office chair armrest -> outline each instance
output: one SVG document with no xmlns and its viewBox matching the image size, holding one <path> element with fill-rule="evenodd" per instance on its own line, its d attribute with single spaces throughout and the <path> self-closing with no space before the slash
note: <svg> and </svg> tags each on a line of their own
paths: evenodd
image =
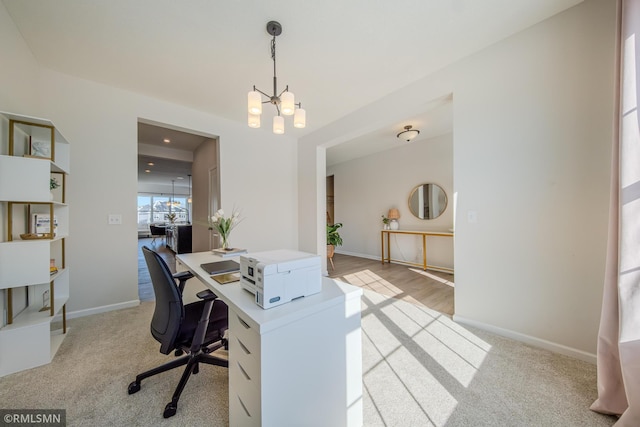
<svg viewBox="0 0 640 427">
<path fill-rule="evenodd" d="M 178 285 L 180 293 L 182 294 L 183 292 L 186 281 L 194 277 L 193 273 L 189 271 L 184 271 L 172 275 L 173 278 L 179 280 L 179 284 Z"/>
<path fill-rule="evenodd" d="M 184 279 L 185 281 L 189 279 L 194 277 L 193 273 L 190 271 L 184 271 L 177 273 L 173 274 L 173 278 L 176 279 L 180 280 Z"/>
<path fill-rule="evenodd" d="M 210 290 L 208 289 L 207 289 L 197 293 L 196 296 L 201 299 L 207 301 L 211 300 L 215 300 L 218 296 Z"/>
</svg>

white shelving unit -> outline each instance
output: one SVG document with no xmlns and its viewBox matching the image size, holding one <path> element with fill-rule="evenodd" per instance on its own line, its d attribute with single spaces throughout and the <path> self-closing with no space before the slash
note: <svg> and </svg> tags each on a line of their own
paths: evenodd
<svg viewBox="0 0 640 427">
<path fill-rule="evenodd" d="M 66 258 L 65 246 L 69 231 L 69 208 L 66 202 L 67 177 L 70 171 L 69 144 L 49 120 L 0 112 L 0 358 L 0 377 L 23 370 L 49 363 L 55 355 L 66 333 L 66 303 L 69 297 L 69 271 Z M 36 233 L 32 221 L 34 214 L 49 215 L 49 219 L 54 218 L 53 233 L 50 227 L 48 233 Z M 58 315 L 62 317 L 62 326 L 54 330 L 52 321 Z M 55 180 L 60 186 L 54 189 L 49 188 L 51 180 Z M 51 259 L 58 272 L 51 273 Z"/>
</svg>

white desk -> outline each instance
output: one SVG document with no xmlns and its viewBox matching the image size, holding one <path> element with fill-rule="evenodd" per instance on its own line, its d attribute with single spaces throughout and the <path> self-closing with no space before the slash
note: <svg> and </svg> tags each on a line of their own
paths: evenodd
<svg viewBox="0 0 640 427">
<path fill-rule="evenodd" d="M 362 426 L 362 351 L 360 321 L 360 305 L 361 289 L 329 278 L 323 278 L 321 292 L 266 310 L 256 305 L 253 295 L 241 288 L 238 282 L 222 285 L 213 280 L 199 265 L 223 259 L 208 252 L 176 255 L 176 267 L 177 271 L 190 270 L 229 307 L 229 417 L 231 426 Z"/>
</svg>

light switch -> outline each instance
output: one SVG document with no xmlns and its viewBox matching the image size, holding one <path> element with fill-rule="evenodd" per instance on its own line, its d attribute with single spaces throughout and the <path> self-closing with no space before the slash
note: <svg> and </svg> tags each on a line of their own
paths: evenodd
<svg viewBox="0 0 640 427">
<path fill-rule="evenodd" d="M 111 225 L 121 225 L 122 223 L 122 215 L 120 214 L 109 214 L 108 217 L 108 224 Z"/>
<path fill-rule="evenodd" d="M 473 210 L 469 210 L 467 213 L 467 217 L 468 223 L 477 223 L 478 219 L 478 216 L 477 211 Z"/>
</svg>

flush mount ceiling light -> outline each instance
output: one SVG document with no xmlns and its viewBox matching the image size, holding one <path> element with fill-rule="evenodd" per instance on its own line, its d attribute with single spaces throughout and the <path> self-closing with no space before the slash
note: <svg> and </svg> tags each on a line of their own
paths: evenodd
<svg viewBox="0 0 640 427">
<path fill-rule="evenodd" d="M 405 130 L 397 134 L 397 137 L 406 141 L 409 142 L 417 136 L 420 132 L 419 130 L 414 129 L 413 130 L 411 125 L 404 126 Z"/>
<path fill-rule="evenodd" d="M 269 21 L 266 27 L 268 33 L 273 37 L 271 43 L 271 55 L 273 62 L 273 94 L 269 95 L 253 86 L 253 90 L 248 93 L 248 123 L 249 127 L 256 128 L 260 128 L 260 116 L 262 112 L 262 104 L 267 103 L 273 104 L 276 108 L 277 114 L 273 119 L 273 132 L 277 134 L 284 134 L 284 119 L 281 115 L 294 115 L 294 127 L 303 129 L 306 125 L 306 114 L 305 110 L 301 108 L 301 103 L 295 103 L 294 94 L 290 92 L 287 85 L 283 91 L 278 94 L 277 86 L 276 65 L 276 37 L 282 33 L 282 26 L 277 21 Z M 262 101 L 262 96 L 267 97 L 266 101 Z"/>
</svg>

